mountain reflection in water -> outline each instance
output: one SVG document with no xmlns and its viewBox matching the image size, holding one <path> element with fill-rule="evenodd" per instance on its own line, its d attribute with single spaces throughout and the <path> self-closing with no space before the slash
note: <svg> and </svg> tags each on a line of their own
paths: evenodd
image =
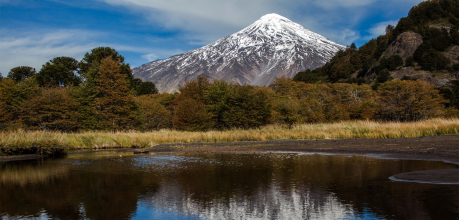
<svg viewBox="0 0 459 220">
<path fill-rule="evenodd" d="M 455 186 L 404 183 L 389 181 L 388 177 L 398 173 L 431 169 L 458 168 L 454 165 L 430 161 L 385 160 L 356 156 L 305 155 L 290 153 L 257 154 L 233 153 L 207 153 L 196 154 L 186 153 L 137 155 L 115 152 L 104 151 L 98 152 L 71 154 L 65 158 L 30 161 L 6 162 L 0 164 L 0 215 L 3 219 L 18 218 L 101 219 L 367 219 L 459 219 L 459 188 Z"/>
</svg>

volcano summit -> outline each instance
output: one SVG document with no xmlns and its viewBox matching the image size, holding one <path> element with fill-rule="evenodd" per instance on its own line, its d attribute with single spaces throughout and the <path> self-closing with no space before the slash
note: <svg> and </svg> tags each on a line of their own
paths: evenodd
<svg viewBox="0 0 459 220">
<path fill-rule="evenodd" d="M 276 14 L 269 14 L 262 17 L 251 25 L 236 33 L 200 48 L 162 60 L 154 61 L 140 66 L 133 69 L 134 77 L 155 83 L 160 92 L 175 92 L 186 80 L 191 80 L 202 74 L 208 75 L 212 79 L 216 79 L 239 83 L 264 86 L 269 84 L 276 78 L 284 75 L 291 78 L 299 72 L 308 69 L 313 69 L 322 66 L 332 58 L 337 51 L 344 50 L 345 46 L 335 43 L 320 35 L 310 31 L 286 18 Z"/>
</svg>

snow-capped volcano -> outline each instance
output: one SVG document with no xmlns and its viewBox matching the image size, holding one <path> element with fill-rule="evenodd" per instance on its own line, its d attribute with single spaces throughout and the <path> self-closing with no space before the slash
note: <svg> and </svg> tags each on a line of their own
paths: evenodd
<svg viewBox="0 0 459 220">
<path fill-rule="evenodd" d="M 309 69 L 314 69 L 323 65 L 331 59 L 337 51 L 345 49 L 342 45 L 333 42 L 320 35 L 310 31 L 286 18 L 276 14 L 269 14 L 262 17 L 251 25 L 236 33 L 205 46 L 164 60 L 159 60 L 148 63 L 133 69 L 134 77 L 155 83 L 160 92 L 173 92 L 187 80 L 191 80 L 202 74 L 206 74 L 212 79 L 222 79 L 229 82 L 236 82 L 240 84 L 263 85 L 268 85 L 276 78 L 282 76 L 293 77 L 297 72 Z"/>
</svg>

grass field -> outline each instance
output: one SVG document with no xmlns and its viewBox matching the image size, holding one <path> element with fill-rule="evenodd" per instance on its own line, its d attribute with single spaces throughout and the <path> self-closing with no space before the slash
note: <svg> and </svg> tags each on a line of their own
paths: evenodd
<svg viewBox="0 0 459 220">
<path fill-rule="evenodd" d="M 200 142 L 207 143 L 249 141 L 261 141 L 283 139 L 303 140 L 326 139 L 355 139 L 396 138 L 430 136 L 438 135 L 459 134 L 459 119 L 431 119 L 423 121 L 402 123 L 396 122 L 354 121 L 347 121 L 335 123 L 309 124 L 296 125 L 291 129 L 277 125 L 271 125 L 257 129 L 242 130 L 238 129 L 223 131 L 189 132 L 170 130 L 165 130 L 146 132 L 131 131 L 121 132 L 110 132 L 92 131 L 76 133 L 64 133 L 48 131 L 26 131 L 20 130 L 0 133 L 0 155 L 10 155 L 34 153 L 52 154 L 56 152 L 60 154 L 69 149 L 86 149 L 148 147 L 164 143 L 185 143 Z"/>
</svg>

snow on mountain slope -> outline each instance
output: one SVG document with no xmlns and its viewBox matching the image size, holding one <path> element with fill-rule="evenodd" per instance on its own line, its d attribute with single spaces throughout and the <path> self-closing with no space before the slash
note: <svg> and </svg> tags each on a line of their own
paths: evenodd
<svg viewBox="0 0 459 220">
<path fill-rule="evenodd" d="M 269 14 L 262 17 L 251 25 L 236 33 L 200 48 L 162 60 L 153 61 L 133 69 L 134 77 L 155 83 L 160 92 L 174 92 L 187 80 L 191 80 L 202 74 L 206 74 L 212 79 L 216 79 L 243 84 L 259 85 L 261 86 L 268 85 L 276 78 L 284 75 L 291 78 L 298 72 L 308 69 L 314 69 L 323 65 L 331 59 L 337 51 L 345 49 L 342 45 L 333 42 L 320 35 L 310 31 L 282 16 L 275 14 Z"/>
</svg>

